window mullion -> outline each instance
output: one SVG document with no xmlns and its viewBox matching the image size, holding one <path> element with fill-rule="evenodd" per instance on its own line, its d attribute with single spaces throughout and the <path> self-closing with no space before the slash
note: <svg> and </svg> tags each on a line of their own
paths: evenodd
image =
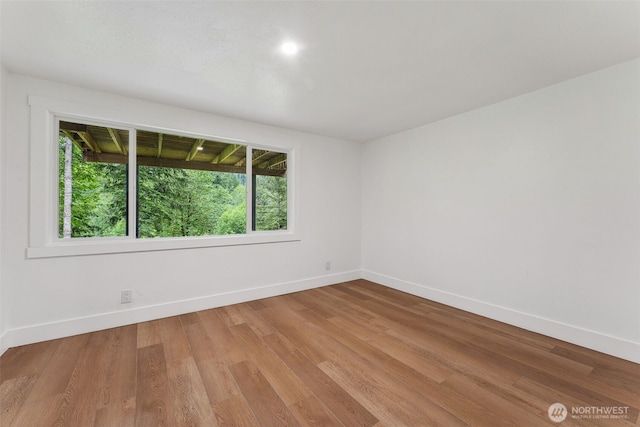
<svg viewBox="0 0 640 427">
<path fill-rule="evenodd" d="M 127 215 L 128 229 L 127 238 L 132 239 L 137 239 L 137 211 L 138 213 L 137 206 L 138 201 L 137 192 L 137 133 L 136 129 L 129 129 L 129 135 L 128 158 L 128 169 L 127 173 L 128 179 L 127 188 L 128 194 Z"/>
<path fill-rule="evenodd" d="M 254 208 L 253 210 L 253 187 L 254 183 L 252 177 L 252 147 L 248 146 L 246 148 L 246 206 L 246 233 L 250 235 L 253 231 L 252 228 Z"/>
</svg>

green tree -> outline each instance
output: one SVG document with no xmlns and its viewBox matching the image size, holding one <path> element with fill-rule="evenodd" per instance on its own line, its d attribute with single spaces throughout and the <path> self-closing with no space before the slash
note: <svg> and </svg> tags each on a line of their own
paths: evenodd
<svg viewBox="0 0 640 427">
<path fill-rule="evenodd" d="M 256 176 L 256 230 L 278 230 L 287 228 L 287 183 L 286 178 L 282 177 L 268 176 Z"/>
<path fill-rule="evenodd" d="M 71 172 L 73 181 L 71 203 L 71 237 L 91 237 L 113 235 L 124 235 L 125 231 L 119 223 L 126 225 L 126 166 L 100 163 L 84 162 L 81 151 L 74 143 L 72 153 L 72 161 Z M 67 140 L 66 136 L 60 136 L 59 141 L 59 236 L 63 238 L 64 188 L 64 168 L 65 152 L 64 148 Z"/>
<path fill-rule="evenodd" d="M 194 170 L 148 167 L 139 167 L 138 176 L 138 193 L 139 237 L 148 237 L 198 236 L 220 234 L 216 231 L 218 221 L 227 210 L 231 210 L 242 203 L 244 196 L 238 197 L 236 189 L 241 186 L 239 177 L 233 174 Z"/>
<path fill-rule="evenodd" d="M 236 234 L 242 234 L 246 232 L 246 199 L 242 204 L 234 206 L 230 206 L 221 216 L 216 227 L 215 234 L 219 235 Z"/>
</svg>

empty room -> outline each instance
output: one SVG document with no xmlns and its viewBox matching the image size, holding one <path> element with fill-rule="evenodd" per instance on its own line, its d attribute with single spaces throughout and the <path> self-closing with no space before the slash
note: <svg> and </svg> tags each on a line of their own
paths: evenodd
<svg viewBox="0 0 640 427">
<path fill-rule="evenodd" d="M 175 426 L 640 426 L 640 1 L 12 1 L 0 1 L 0 427 Z"/>
</svg>

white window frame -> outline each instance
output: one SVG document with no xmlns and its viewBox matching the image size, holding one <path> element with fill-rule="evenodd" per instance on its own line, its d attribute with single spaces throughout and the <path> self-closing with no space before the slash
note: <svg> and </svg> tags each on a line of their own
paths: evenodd
<svg viewBox="0 0 640 427">
<path fill-rule="evenodd" d="M 29 104 L 31 111 L 30 130 L 29 240 L 26 252 L 27 258 L 40 258 L 168 250 L 258 244 L 296 241 L 300 240 L 297 228 L 297 164 L 298 146 L 279 146 L 256 144 L 244 140 L 137 123 L 124 111 L 37 96 L 29 96 Z M 135 234 L 137 217 L 135 213 L 137 188 L 136 177 L 136 130 L 143 130 L 243 144 L 247 146 L 247 159 L 251 158 L 253 149 L 268 150 L 287 154 L 287 230 L 255 231 L 251 229 L 251 183 L 252 161 L 246 161 L 247 222 L 246 234 L 234 235 L 157 238 L 137 238 Z M 97 237 L 61 239 L 58 232 L 58 124 L 60 120 L 114 127 L 129 131 L 129 163 L 128 213 L 129 235 L 118 237 Z"/>
</svg>

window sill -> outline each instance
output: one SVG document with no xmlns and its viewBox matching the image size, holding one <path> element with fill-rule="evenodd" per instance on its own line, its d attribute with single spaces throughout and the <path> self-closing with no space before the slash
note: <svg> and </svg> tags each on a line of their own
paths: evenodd
<svg viewBox="0 0 640 427">
<path fill-rule="evenodd" d="M 53 243 L 45 246 L 32 246 L 27 248 L 26 253 L 27 259 L 79 256 L 155 251 L 174 250 L 261 244 L 300 241 L 300 237 L 296 233 L 286 232 L 259 232 L 251 235 L 208 236 L 198 237 L 171 238 L 135 239 L 121 238 L 79 239 L 74 241 Z"/>
</svg>

